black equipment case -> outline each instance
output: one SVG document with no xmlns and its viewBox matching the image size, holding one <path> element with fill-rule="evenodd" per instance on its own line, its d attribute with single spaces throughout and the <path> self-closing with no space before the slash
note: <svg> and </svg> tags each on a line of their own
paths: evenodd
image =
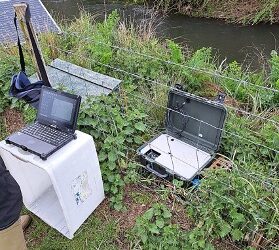
<svg viewBox="0 0 279 250">
<path fill-rule="evenodd" d="M 162 178 L 171 179 L 174 177 L 184 181 L 191 181 L 206 167 L 212 162 L 219 148 L 223 128 L 227 112 L 223 105 L 225 94 L 219 94 L 215 102 L 213 101 L 193 95 L 176 88 L 172 88 L 169 93 L 165 124 L 166 130 L 143 145 L 137 151 L 145 169 Z"/>
</svg>

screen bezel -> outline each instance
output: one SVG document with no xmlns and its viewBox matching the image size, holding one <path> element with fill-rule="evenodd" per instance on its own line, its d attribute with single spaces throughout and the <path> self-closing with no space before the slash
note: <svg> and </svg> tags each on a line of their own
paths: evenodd
<svg viewBox="0 0 279 250">
<path fill-rule="evenodd" d="M 77 126 L 77 122 L 78 114 L 80 106 L 81 98 L 80 96 L 61 91 L 54 89 L 49 87 L 43 86 L 41 90 L 41 91 L 38 110 L 36 120 L 38 122 L 48 126 L 52 126 L 56 128 L 65 132 L 72 133 L 76 132 L 75 131 Z M 74 110 L 72 114 L 73 115 L 73 119 L 72 123 L 69 123 L 56 120 L 49 117 L 42 116 L 41 117 L 40 112 L 42 101 L 42 97 L 44 92 L 53 92 L 62 96 L 64 96 L 74 100 L 75 101 L 74 106 Z"/>
</svg>

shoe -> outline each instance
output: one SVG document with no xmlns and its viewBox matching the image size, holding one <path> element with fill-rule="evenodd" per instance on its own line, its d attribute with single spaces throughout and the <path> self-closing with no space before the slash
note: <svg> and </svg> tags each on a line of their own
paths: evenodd
<svg viewBox="0 0 279 250">
<path fill-rule="evenodd" d="M 32 219 L 29 215 L 22 215 L 20 218 L 23 231 L 25 231 L 31 223 Z"/>
</svg>

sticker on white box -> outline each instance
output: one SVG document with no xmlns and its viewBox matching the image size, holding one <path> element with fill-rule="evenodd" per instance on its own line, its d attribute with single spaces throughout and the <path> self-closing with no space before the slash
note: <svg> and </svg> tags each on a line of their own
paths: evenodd
<svg viewBox="0 0 279 250">
<path fill-rule="evenodd" d="M 89 184 L 88 177 L 88 175 L 86 171 L 84 171 L 84 172 L 73 180 L 71 188 L 72 188 L 72 192 L 73 194 L 77 205 L 79 205 L 84 202 L 85 202 L 92 193 L 92 190 Z"/>
</svg>

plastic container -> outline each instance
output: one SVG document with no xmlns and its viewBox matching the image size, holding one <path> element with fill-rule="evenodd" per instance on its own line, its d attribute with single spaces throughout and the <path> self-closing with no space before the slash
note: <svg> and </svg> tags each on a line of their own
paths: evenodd
<svg viewBox="0 0 279 250">
<path fill-rule="evenodd" d="M 104 199 L 104 192 L 102 178 L 95 146 L 92 137 L 84 133 L 77 131 L 77 139 L 72 141 L 51 156 L 45 161 L 41 160 L 39 157 L 24 151 L 15 146 L 5 143 L 4 141 L 0 142 L 0 153 L 5 163 L 7 168 L 20 186 L 22 193 L 25 207 L 39 217 L 49 225 L 57 230 L 69 239 L 72 239 L 76 231 L 88 217 Z"/>
<path fill-rule="evenodd" d="M 225 95 L 219 94 L 217 101 L 213 101 L 190 94 L 179 89 L 172 88 L 169 93 L 167 109 L 165 122 L 166 130 L 153 138 L 142 146 L 137 151 L 145 169 L 161 178 L 170 179 L 174 177 L 189 182 L 195 178 L 200 172 L 212 162 L 220 145 L 222 132 L 227 112 L 222 103 Z"/>
</svg>

